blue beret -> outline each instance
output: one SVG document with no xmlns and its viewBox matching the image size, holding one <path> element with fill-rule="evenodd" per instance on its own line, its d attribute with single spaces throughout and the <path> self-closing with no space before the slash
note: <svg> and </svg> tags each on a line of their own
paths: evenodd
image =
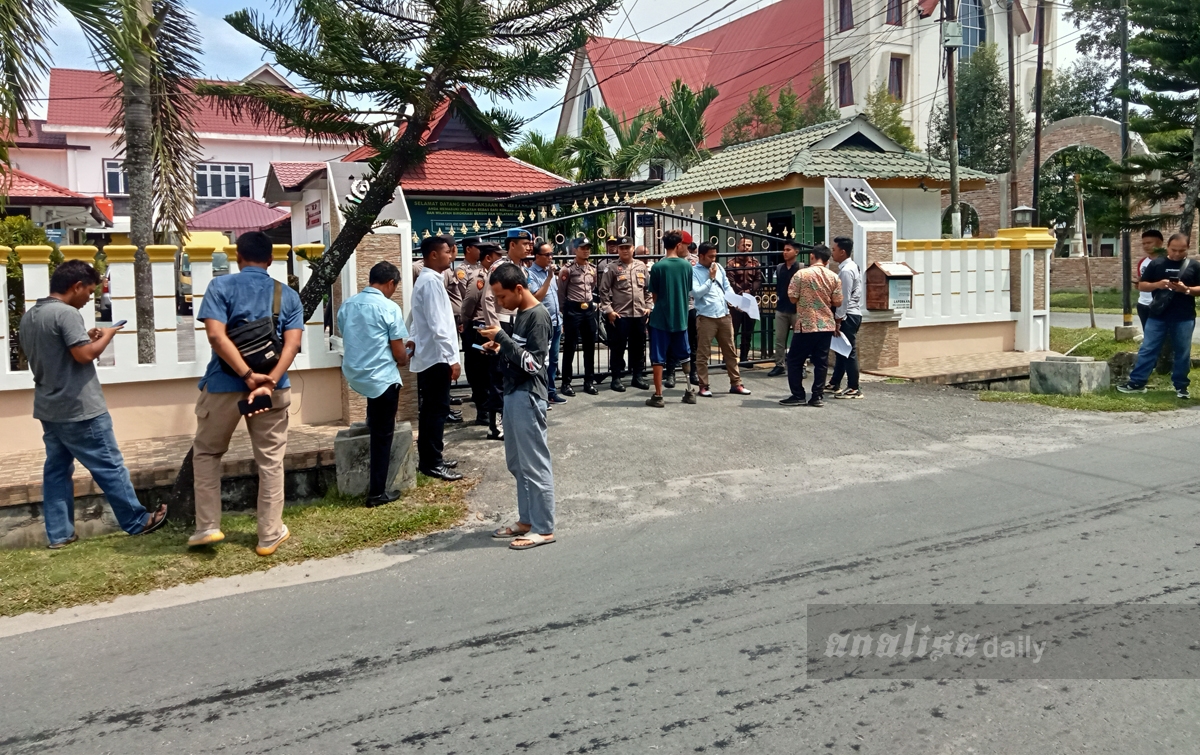
<svg viewBox="0 0 1200 755">
<path fill-rule="evenodd" d="M 532 240 L 533 238 L 532 234 L 527 230 L 522 228 L 512 228 L 508 229 L 506 238 L 510 240 L 515 239 L 521 239 Z"/>
</svg>

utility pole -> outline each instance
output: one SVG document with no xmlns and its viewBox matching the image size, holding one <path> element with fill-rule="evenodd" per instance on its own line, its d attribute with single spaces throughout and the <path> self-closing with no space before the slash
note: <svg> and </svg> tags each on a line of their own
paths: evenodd
<svg viewBox="0 0 1200 755">
<path fill-rule="evenodd" d="M 1007 0 L 1007 38 L 1008 44 L 1007 55 L 1009 86 L 1009 153 L 1010 159 L 1008 172 L 1009 176 L 1009 208 L 1010 212 L 1009 223 L 1013 225 L 1011 212 L 1019 205 L 1018 192 L 1018 183 L 1016 170 L 1017 156 L 1017 129 L 1016 112 L 1015 79 L 1014 32 L 1013 24 L 1014 0 Z"/>
<path fill-rule="evenodd" d="M 1121 104 L 1121 160 L 1123 170 L 1127 170 L 1131 150 L 1129 128 L 1129 66 L 1128 43 L 1129 38 L 1128 5 L 1127 0 L 1121 0 L 1120 12 L 1121 18 L 1121 51 L 1120 74 Z M 1132 316 L 1131 297 L 1132 283 L 1131 268 L 1132 260 L 1131 241 L 1128 223 L 1131 211 L 1129 191 L 1127 187 L 1122 193 L 1123 218 L 1121 240 L 1122 280 L 1122 301 L 1123 327 L 1132 328 Z M 1126 172 L 1123 179 L 1128 182 L 1129 178 Z"/>
<path fill-rule="evenodd" d="M 962 238 L 962 232 L 958 183 L 959 153 L 957 122 L 955 64 L 955 55 L 962 41 L 961 28 L 957 21 L 956 0 L 943 0 L 945 23 L 943 29 L 943 45 L 945 49 L 947 74 L 950 189 L 951 234 L 953 238 Z"/>
<path fill-rule="evenodd" d="M 1033 218 L 1033 227 L 1041 227 L 1040 212 L 1041 152 L 1042 118 L 1042 105 L 1044 82 L 1045 20 L 1045 0 L 1038 0 L 1036 15 L 1037 42 L 1038 46 L 1037 57 L 1037 73 L 1035 85 L 1035 122 L 1033 180 L 1031 205 L 1034 209 Z"/>
</svg>

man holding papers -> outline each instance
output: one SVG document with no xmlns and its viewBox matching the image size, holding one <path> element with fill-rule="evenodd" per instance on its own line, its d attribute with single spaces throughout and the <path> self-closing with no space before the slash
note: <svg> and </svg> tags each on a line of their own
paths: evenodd
<svg viewBox="0 0 1200 755">
<path fill-rule="evenodd" d="M 714 245 L 705 243 L 698 247 L 698 262 L 693 268 L 692 292 L 697 314 L 697 369 L 699 380 L 699 396 L 712 397 L 709 381 L 708 364 L 712 341 L 715 337 L 721 349 L 726 370 L 731 384 L 730 393 L 749 396 L 750 391 L 744 387 L 740 374 L 737 351 L 734 346 L 734 332 L 728 301 L 732 300 L 744 306 L 742 295 L 734 293 L 723 268 L 717 261 L 717 249 Z"/>
<path fill-rule="evenodd" d="M 838 266 L 838 276 L 842 285 L 843 302 L 834 312 L 838 325 L 838 332 L 846 340 L 841 349 L 835 344 L 836 359 L 832 377 L 825 389 L 836 399 L 862 399 L 862 394 L 859 388 L 859 370 L 856 346 L 856 336 L 862 321 L 862 275 L 852 256 L 853 242 L 850 238 L 838 237 L 833 240 L 832 259 Z M 847 381 L 847 388 L 843 391 L 839 389 L 843 375 Z M 847 352 L 844 347 L 847 343 L 849 347 Z"/>
</svg>

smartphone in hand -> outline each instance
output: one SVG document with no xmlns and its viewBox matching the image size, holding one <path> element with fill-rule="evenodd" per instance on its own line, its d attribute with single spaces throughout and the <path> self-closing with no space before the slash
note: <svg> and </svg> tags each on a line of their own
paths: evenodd
<svg viewBox="0 0 1200 755">
<path fill-rule="evenodd" d="M 263 395 L 256 398 L 253 401 L 243 400 L 238 401 L 238 406 L 240 413 L 244 416 L 260 411 L 271 409 L 273 406 L 270 395 Z"/>
</svg>

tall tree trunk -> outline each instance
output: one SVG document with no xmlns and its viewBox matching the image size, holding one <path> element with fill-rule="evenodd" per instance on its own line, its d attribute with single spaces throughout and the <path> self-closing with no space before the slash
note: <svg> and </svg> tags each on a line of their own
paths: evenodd
<svg viewBox="0 0 1200 755">
<path fill-rule="evenodd" d="M 1197 97 L 1197 109 L 1193 129 L 1193 152 L 1191 164 L 1189 170 L 1189 179 L 1185 197 L 1179 231 L 1191 238 L 1192 232 L 1200 191 L 1200 97 Z"/>
<path fill-rule="evenodd" d="M 153 126 L 149 85 L 150 63 L 147 52 L 134 53 L 135 66 L 122 72 L 125 153 L 124 162 L 129 194 L 131 244 L 137 247 L 134 264 L 134 278 L 139 364 L 153 364 L 156 360 L 154 304 L 152 268 L 145 246 L 154 243 Z M 126 5 L 126 12 L 137 12 L 136 26 L 141 32 L 140 43 L 150 46 L 151 40 L 148 25 L 151 18 L 151 0 L 138 0 L 135 10 Z"/>
</svg>

